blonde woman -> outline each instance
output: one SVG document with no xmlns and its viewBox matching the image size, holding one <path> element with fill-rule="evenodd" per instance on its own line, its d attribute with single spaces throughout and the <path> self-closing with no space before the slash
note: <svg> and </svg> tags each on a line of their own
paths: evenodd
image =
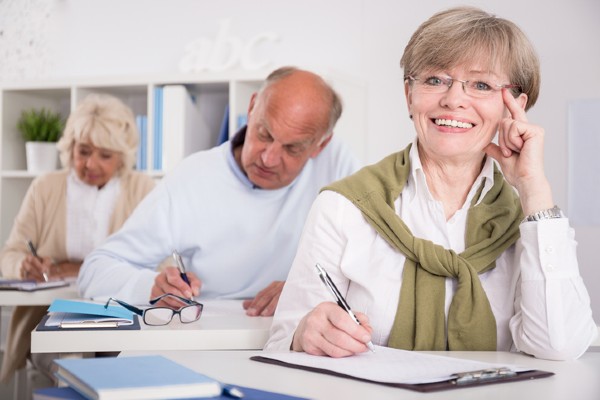
<svg viewBox="0 0 600 400">
<path fill-rule="evenodd" d="M 48 173 L 35 179 L 28 190 L 7 242 L 0 254 L 0 267 L 4 278 L 44 280 L 44 274 L 51 279 L 76 278 L 84 257 L 109 235 L 119 229 L 136 206 L 154 186 L 153 180 L 145 174 L 133 171 L 138 141 L 138 135 L 133 111 L 120 100 L 112 96 L 101 94 L 89 94 L 69 116 L 62 138 L 57 145 L 63 167 L 60 171 Z M 29 332 L 35 327 L 45 313 L 47 307 L 16 307 L 10 324 L 7 348 L 2 367 L 1 376 L 3 381 L 8 380 L 17 369 L 24 367 L 30 346 Z M 38 259 L 31 255 L 26 244 L 29 238 L 37 248 Z"/>
</svg>

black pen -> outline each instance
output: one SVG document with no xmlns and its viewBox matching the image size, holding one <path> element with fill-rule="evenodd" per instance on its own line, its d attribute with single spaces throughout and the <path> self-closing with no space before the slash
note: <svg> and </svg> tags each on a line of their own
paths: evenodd
<svg viewBox="0 0 600 400">
<path fill-rule="evenodd" d="M 30 239 L 27 239 L 26 242 L 28 246 L 31 253 L 35 258 L 40 259 L 40 258 L 38 255 L 35 247 Z M 46 282 L 50 281 L 49 280 L 48 274 L 44 271 L 43 270 L 42 274 L 45 281 Z"/>
<path fill-rule="evenodd" d="M 180 276 L 185 283 L 191 288 L 191 285 L 189 280 L 181 257 L 177 251 L 173 249 L 172 256 L 176 263 L 180 273 Z M 190 300 L 194 301 L 193 294 L 190 298 Z"/>
<path fill-rule="evenodd" d="M 361 325 L 360 321 L 352 311 L 350 307 L 333 282 L 330 277 L 324 269 L 317 263 L 315 266 L 318 272 L 321 279 L 327 288 L 329 289 L 336 299 L 337 304 L 347 312 L 357 325 Z M 365 344 L 374 353 L 374 347 L 371 341 Z"/>
</svg>

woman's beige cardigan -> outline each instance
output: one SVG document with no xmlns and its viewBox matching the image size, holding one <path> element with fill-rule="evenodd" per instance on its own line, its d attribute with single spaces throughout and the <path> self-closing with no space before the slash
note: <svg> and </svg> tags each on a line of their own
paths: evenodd
<svg viewBox="0 0 600 400">
<path fill-rule="evenodd" d="M 66 246 L 66 192 L 69 170 L 61 170 L 36 178 L 30 185 L 5 246 L 0 254 L 0 269 L 4 278 L 21 279 L 20 266 L 28 251 L 25 240 L 30 238 L 37 246 L 38 255 L 61 261 L 67 261 Z M 1 381 L 7 381 L 15 371 L 25 366 L 30 347 L 30 333 L 46 313 L 47 307 L 43 306 L 33 307 L 20 306 L 15 308 L 11 319 L 5 353 L 0 376 Z M 127 172 L 121 175 L 121 187 L 109 225 L 109 234 L 119 229 L 137 205 L 154 186 L 154 181 L 147 175 L 137 172 Z"/>
</svg>

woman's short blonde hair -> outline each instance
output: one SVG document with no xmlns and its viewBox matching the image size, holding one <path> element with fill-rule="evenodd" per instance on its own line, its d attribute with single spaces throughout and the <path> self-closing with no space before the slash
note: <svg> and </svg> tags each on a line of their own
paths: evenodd
<svg viewBox="0 0 600 400">
<path fill-rule="evenodd" d="M 88 95 L 84 99 L 69 116 L 62 136 L 57 145 L 63 167 L 70 168 L 72 164 L 72 151 L 76 142 L 87 142 L 97 147 L 104 148 L 121 153 L 123 164 L 119 172 L 132 169 L 136 162 L 136 158 L 139 136 L 133 111 L 119 99 L 110 95 L 93 93 Z"/>
<path fill-rule="evenodd" d="M 520 89 L 511 89 L 516 97 L 520 92 L 528 95 L 526 110 L 533 106 L 537 100 L 539 94 L 541 77 L 538 57 L 530 41 L 515 23 L 488 13 L 474 7 L 456 7 L 437 13 L 426 21 L 415 31 L 406 47 L 400 63 L 405 76 L 414 76 L 429 70 L 445 70 L 460 66 L 468 66 L 476 64 L 491 71 L 501 70 L 507 74 L 511 84 L 519 85 Z"/>
</svg>

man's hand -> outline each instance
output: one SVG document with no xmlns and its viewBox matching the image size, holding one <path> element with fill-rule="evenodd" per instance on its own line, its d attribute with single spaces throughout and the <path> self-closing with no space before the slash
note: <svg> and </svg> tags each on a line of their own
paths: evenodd
<svg viewBox="0 0 600 400">
<path fill-rule="evenodd" d="M 292 350 L 305 352 L 314 355 L 325 355 L 338 358 L 368 351 L 367 343 L 371 340 L 372 328 L 369 324 L 367 316 L 362 313 L 356 312 L 355 314 L 361 323 L 361 325 L 356 324 L 346 311 L 333 302 L 323 302 L 316 307 L 301 320 L 296 330 L 292 343 Z"/>
<path fill-rule="evenodd" d="M 187 272 L 187 276 L 190 282 L 190 285 L 184 282 L 180 275 L 179 271 L 176 267 L 170 266 L 164 269 L 155 279 L 155 283 L 151 290 L 151 298 L 156 298 L 166 293 L 170 293 L 176 295 L 189 299 L 194 296 L 198 296 L 200 292 L 201 282 L 199 278 L 192 272 Z M 172 298 L 166 298 L 158 303 L 176 309 L 182 306 L 181 302 Z"/>
<path fill-rule="evenodd" d="M 267 287 L 259 292 L 254 299 L 246 300 L 243 302 L 243 306 L 246 311 L 246 314 L 250 316 L 272 316 L 274 313 L 282 290 L 285 282 L 283 281 L 274 281 Z"/>
</svg>

